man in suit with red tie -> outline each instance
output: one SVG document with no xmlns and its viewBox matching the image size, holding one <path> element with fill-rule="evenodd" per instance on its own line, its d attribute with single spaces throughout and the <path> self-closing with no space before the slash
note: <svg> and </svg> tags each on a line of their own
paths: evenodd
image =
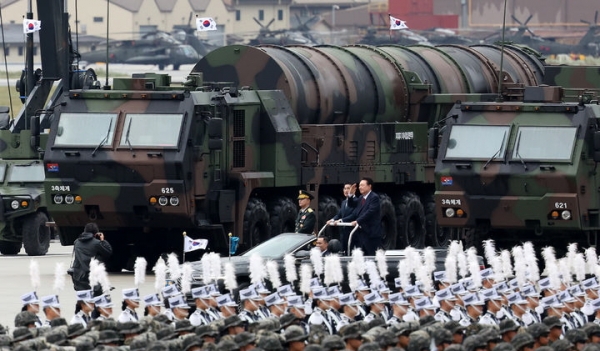
<svg viewBox="0 0 600 351">
<path fill-rule="evenodd" d="M 342 222 L 351 222 L 352 225 L 359 225 L 360 227 L 353 236 L 352 241 L 352 247 L 359 247 L 364 251 L 365 255 L 375 255 L 375 251 L 381 246 L 381 236 L 380 199 L 379 195 L 372 191 L 372 178 L 361 178 L 359 185 L 359 191 L 361 196 L 357 197 L 353 195 L 356 191 L 356 184 L 352 185 L 350 191 L 351 197 L 348 198 L 348 206 L 355 209 L 349 216 L 342 218 Z"/>
</svg>

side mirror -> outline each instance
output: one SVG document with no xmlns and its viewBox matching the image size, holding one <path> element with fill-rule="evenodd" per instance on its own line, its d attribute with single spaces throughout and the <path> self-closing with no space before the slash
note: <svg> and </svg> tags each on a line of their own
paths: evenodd
<svg viewBox="0 0 600 351">
<path fill-rule="evenodd" d="M 438 151 L 439 129 L 435 127 L 434 128 L 430 128 L 428 132 L 428 158 L 434 160 L 437 158 Z"/>
</svg>

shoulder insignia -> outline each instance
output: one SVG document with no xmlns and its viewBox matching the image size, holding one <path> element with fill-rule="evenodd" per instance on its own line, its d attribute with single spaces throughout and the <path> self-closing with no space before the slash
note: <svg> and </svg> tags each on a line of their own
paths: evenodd
<svg viewBox="0 0 600 351">
<path fill-rule="evenodd" d="M 308 207 L 307 212 L 310 213 L 314 212 L 312 208 L 309 208 Z"/>
</svg>

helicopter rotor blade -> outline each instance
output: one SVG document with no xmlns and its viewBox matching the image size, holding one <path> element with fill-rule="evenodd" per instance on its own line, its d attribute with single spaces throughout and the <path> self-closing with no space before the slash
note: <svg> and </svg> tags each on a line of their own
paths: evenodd
<svg viewBox="0 0 600 351">
<path fill-rule="evenodd" d="M 270 22 L 266 25 L 266 28 L 269 28 L 271 24 L 275 21 L 275 18 L 272 18 Z"/>
<path fill-rule="evenodd" d="M 515 17 L 517 16 L 511 15 L 511 17 L 513 20 L 514 21 L 520 25 L 524 25 Z"/>
<path fill-rule="evenodd" d="M 599 12 L 597 9 L 595 12 L 594 23 L 597 24 L 598 22 L 598 18 Z"/>
<path fill-rule="evenodd" d="M 260 29 L 264 29 L 265 28 L 263 24 L 255 17 L 253 17 L 253 20 L 262 28 Z"/>
<path fill-rule="evenodd" d="M 526 26 L 527 26 L 527 25 L 532 18 L 533 16 L 533 14 L 530 14 L 530 15 L 524 23 L 523 25 Z"/>
</svg>

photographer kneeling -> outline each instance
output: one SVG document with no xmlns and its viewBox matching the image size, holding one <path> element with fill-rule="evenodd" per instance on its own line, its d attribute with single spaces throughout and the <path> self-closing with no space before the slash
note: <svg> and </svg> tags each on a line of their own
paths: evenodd
<svg viewBox="0 0 600 351">
<path fill-rule="evenodd" d="M 88 290 L 92 289 L 89 279 L 90 269 L 90 263 L 93 257 L 105 262 L 112 255 L 112 247 L 104 238 L 104 234 L 100 232 L 96 223 L 89 223 L 85 225 L 84 231 L 74 242 L 72 269 L 72 279 L 75 291 Z"/>
</svg>

